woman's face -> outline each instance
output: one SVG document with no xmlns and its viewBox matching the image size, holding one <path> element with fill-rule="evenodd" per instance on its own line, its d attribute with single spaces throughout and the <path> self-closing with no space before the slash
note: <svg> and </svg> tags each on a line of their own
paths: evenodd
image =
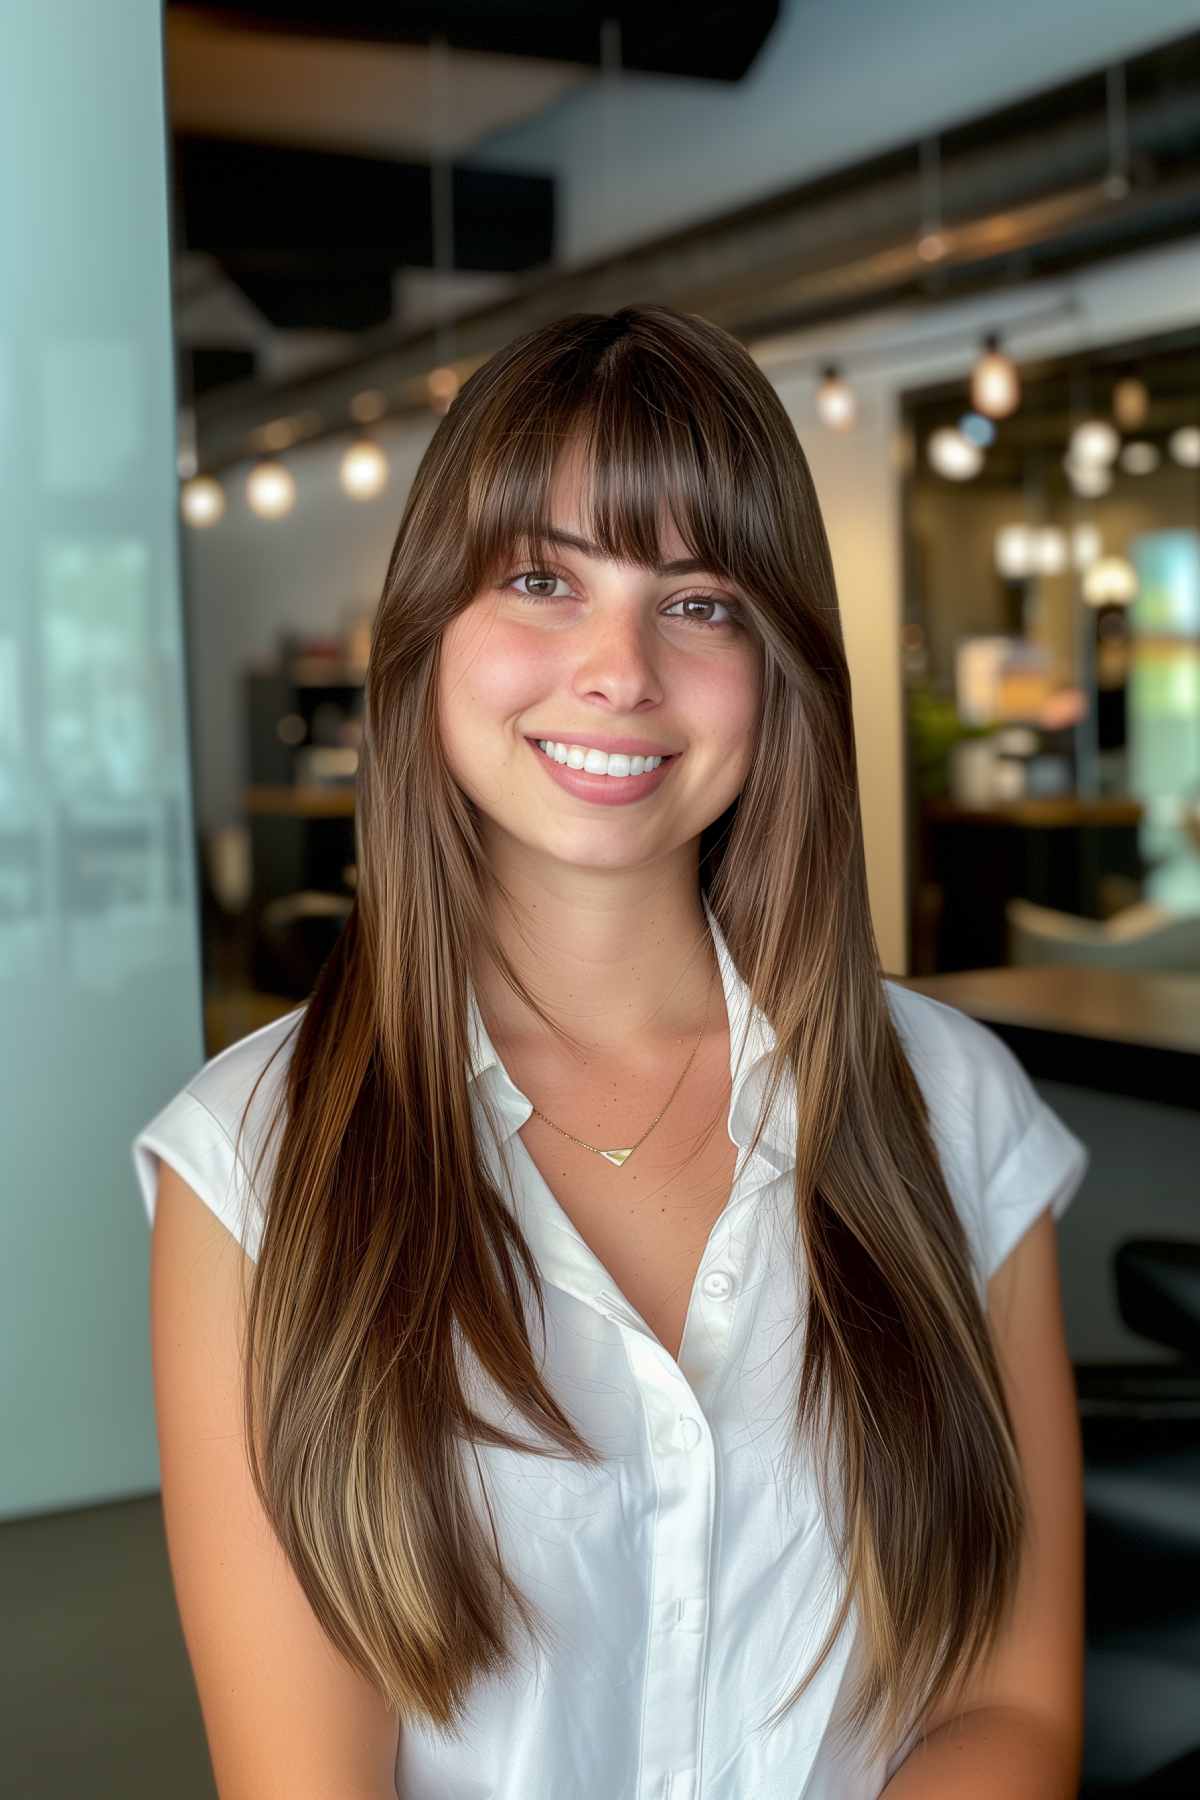
<svg viewBox="0 0 1200 1800">
<path fill-rule="evenodd" d="M 482 813 L 484 828 L 504 833 L 524 847 L 580 867 L 615 868 L 651 863 L 695 837 L 738 796 L 751 764 L 759 715 L 761 650 L 745 608 L 738 623 L 738 589 L 699 569 L 666 573 L 612 562 L 593 552 L 555 541 L 545 554 L 504 568 L 447 627 L 442 643 L 439 700 L 443 745 L 453 777 Z M 669 757 L 655 774 L 628 776 L 604 772 L 566 770 L 537 747 L 537 739 L 585 747 L 628 738 Z M 555 531 L 582 536 L 574 465 L 567 461 L 555 484 L 550 518 Z M 686 557 L 686 548 L 668 523 L 659 547 L 665 564 Z"/>
</svg>

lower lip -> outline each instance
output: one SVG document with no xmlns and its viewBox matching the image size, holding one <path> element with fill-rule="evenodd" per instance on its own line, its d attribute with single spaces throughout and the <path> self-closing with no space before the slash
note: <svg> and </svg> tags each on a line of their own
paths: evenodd
<svg viewBox="0 0 1200 1800">
<path fill-rule="evenodd" d="M 574 769 L 558 762 L 540 749 L 535 741 L 526 739 L 531 749 L 552 779 L 568 792 L 599 805 L 617 806 L 634 802 L 647 796 L 660 786 L 678 759 L 677 754 L 662 760 L 656 768 L 646 773 L 621 778 Z"/>
</svg>

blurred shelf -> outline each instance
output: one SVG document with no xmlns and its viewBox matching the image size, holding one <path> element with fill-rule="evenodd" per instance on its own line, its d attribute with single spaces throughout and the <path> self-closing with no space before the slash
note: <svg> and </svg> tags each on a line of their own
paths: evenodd
<svg viewBox="0 0 1200 1800">
<path fill-rule="evenodd" d="M 361 687 L 365 680 L 365 668 L 359 665 L 342 663 L 332 659 L 314 657 L 295 659 L 289 666 L 289 673 L 293 684 L 300 687 L 315 686 L 332 686 Z"/>
<path fill-rule="evenodd" d="M 364 686 L 366 670 L 363 665 L 347 663 L 332 657 L 296 657 L 286 664 L 252 662 L 246 666 L 246 676 L 264 680 L 283 680 L 295 687 L 360 687 Z"/>
<path fill-rule="evenodd" d="M 1090 826 L 1136 826 L 1142 821 L 1144 804 L 1136 798 L 1121 796 L 1087 798 L 1063 796 L 1033 796 L 1006 801 L 965 805 L 946 799 L 928 799 L 922 805 L 922 813 L 929 821 L 971 824 L 1067 827 Z"/>
<path fill-rule="evenodd" d="M 279 786 L 252 786 L 243 790 L 243 805 L 247 814 L 299 817 L 353 817 L 355 806 L 355 789 L 352 785 L 323 787 L 318 786 L 283 785 Z"/>
</svg>

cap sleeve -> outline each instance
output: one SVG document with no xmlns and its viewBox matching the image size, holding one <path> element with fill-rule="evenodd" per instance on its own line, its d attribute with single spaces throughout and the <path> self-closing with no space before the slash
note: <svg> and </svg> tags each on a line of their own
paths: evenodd
<svg viewBox="0 0 1200 1800">
<path fill-rule="evenodd" d="M 915 1072 L 923 1090 L 942 1167 L 968 1239 L 978 1290 L 984 1298 L 988 1281 L 1041 1212 L 1049 1208 L 1056 1219 L 1063 1214 L 1082 1181 L 1091 1160 L 1087 1147 L 1041 1097 L 1016 1055 L 999 1034 L 973 1016 L 919 991 L 888 983 L 889 998 Z"/>
<path fill-rule="evenodd" d="M 147 1221 L 153 1225 L 159 1161 L 166 1161 L 181 1175 L 232 1234 L 251 1258 L 256 1260 L 261 1239 L 261 1220 L 258 1207 L 247 1203 L 248 1185 L 238 1179 L 233 1142 L 223 1124 L 187 1087 L 176 1094 L 136 1136 L 130 1149 Z"/>
<path fill-rule="evenodd" d="M 989 1032 L 995 1044 L 992 1078 L 980 1094 L 981 1113 L 989 1123 L 993 1163 L 984 1183 L 982 1201 L 985 1276 L 989 1280 L 1039 1215 L 1049 1207 L 1054 1220 L 1060 1218 L 1077 1192 L 1090 1162 L 1090 1151 L 1037 1092 L 1020 1062 L 1006 1044 Z"/>
</svg>

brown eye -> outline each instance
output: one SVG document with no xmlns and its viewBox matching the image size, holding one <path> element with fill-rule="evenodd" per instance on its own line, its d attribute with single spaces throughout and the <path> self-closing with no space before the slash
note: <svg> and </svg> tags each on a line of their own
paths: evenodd
<svg viewBox="0 0 1200 1800">
<path fill-rule="evenodd" d="M 549 583 L 568 579 L 553 571 L 532 569 L 512 575 L 507 582 L 502 585 L 510 589 L 515 582 L 526 581 Z M 532 603 L 544 602 L 558 598 L 552 594 L 520 593 L 518 597 Z"/>
<path fill-rule="evenodd" d="M 731 600 L 709 595 L 693 595 L 684 597 L 672 603 L 672 611 L 675 606 L 702 606 L 723 608 L 728 617 L 724 619 L 705 619 L 692 617 L 691 622 L 699 625 L 703 628 L 724 630 L 737 628 L 741 622 L 741 609 Z"/>
</svg>

